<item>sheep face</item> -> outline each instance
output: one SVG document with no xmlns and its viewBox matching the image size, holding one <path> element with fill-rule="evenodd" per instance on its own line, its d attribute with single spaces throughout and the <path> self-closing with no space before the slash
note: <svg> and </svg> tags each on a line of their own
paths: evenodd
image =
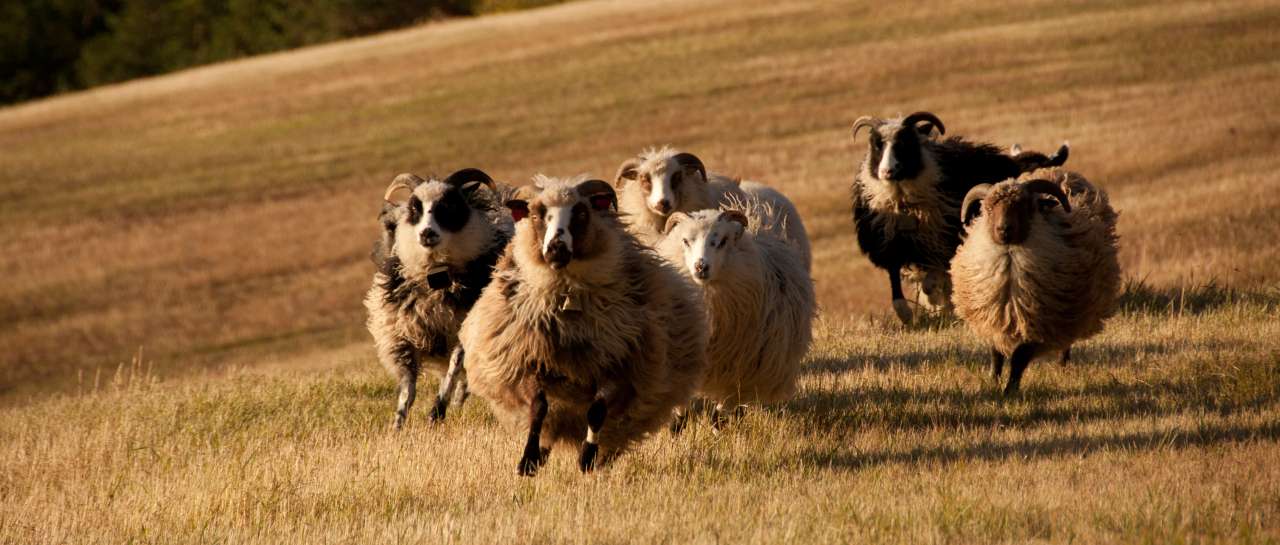
<svg viewBox="0 0 1280 545">
<path fill-rule="evenodd" d="M 391 253 L 399 259 L 404 277 L 412 279 L 424 278 L 443 266 L 462 266 L 482 253 L 491 239 L 490 229 L 484 213 L 493 207 L 492 198 L 480 189 L 481 184 L 492 186 L 492 180 L 475 168 L 457 172 L 443 181 L 432 179 L 426 180 L 410 174 L 398 176 L 387 191 L 388 204 L 381 215 Z M 403 200 L 393 198 L 403 194 L 408 194 Z"/>
<path fill-rule="evenodd" d="M 870 133 L 867 160 L 868 171 L 873 179 L 895 183 L 909 181 L 920 177 L 929 167 L 926 156 L 922 148 L 922 142 L 929 139 L 934 128 L 942 134 L 946 131 L 941 121 L 930 112 L 917 112 L 898 120 L 887 120 L 864 117 L 855 122 L 853 130 L 855 138 L 861 127 L 869 127 Z"/>
<path fill-rule="evenodd" d="M 629 184 L 637 184 L 643 195 L 646 208 L 652 213 L 664 218 L 676 211 L 682 210 L 691 200 L 693 192 L 705 191 L 706 177 L 705 167 L 697 157 L 691 154 L 678 152 L 668 147 L 655 150 L 649 150 L 623 163 L 619 169 L 614 184 L 619 190 Z"/>
<path fill-rule="evenodd" d="M 1059 205 L 1068 213 L 1071 209 L 1067 197 L 1059 185 L 1047 180 L 1034 180 L 1027 182 L 1006 182 L 992 186 L 985 184 L 972 189 L 966 199 L 964 220 L 968 225 L 978 211 L 987 218 L 986 223 L 992 241 L 1000 245 L 1020 245 L 1028 239 L 1037 219 Z"/>
<path fill-rule="evenodd" d="M 746 229 L 748 219 L 742 212 L 735 210 L 701 210 L 688 214 L 676 212 L 668 221 L 664 246 L 669 248 L 678 241 L 682 248 L 684 267 L 688 276 L 700 285 L 715 282 L 726 266 L 731 252 L 735 251 Z"/>
<path fill-rule="evenodd" d="M 517 224 L 514 242 L 516 263 L 548 267 L 556 272 L 568 269 L 573 272 L 590 264 L 594 259 L 610 253 L 617 246 L 616 199 L 612 186 L 601 180 L 572 181 L 540 176 L 534 177 L 534 185 L 521 188 L 507 204 Z"/>
</svg>

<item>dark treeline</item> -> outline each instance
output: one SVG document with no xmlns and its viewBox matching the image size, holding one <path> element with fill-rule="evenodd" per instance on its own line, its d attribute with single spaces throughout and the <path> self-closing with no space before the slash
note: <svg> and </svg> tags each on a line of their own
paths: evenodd
<svg viewBox="0 0 1280 545">
<path fill-rule="evenodd" d="M 329 0 L 314 2 L 299 0 L 0 0 L 0 104 L 11 103 L 61 92 L 167 72 L 196 65 L 360 35 L 411 25 L 430 18 L 463 15 L 552 3 L 556 0 Z"/>
</svg>

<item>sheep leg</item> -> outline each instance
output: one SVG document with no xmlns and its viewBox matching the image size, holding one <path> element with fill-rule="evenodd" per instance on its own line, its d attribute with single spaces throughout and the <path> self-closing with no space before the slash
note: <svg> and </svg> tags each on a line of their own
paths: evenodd
<svg viewBox="0 0 1280 545">
<path fill-rule="evenodd" d="M 588 428 L 586 438 L 583 443 L 579 459 L 579 468 L 584 474 L 596 468 L 596 460 L 599 449 L 599 435 L 609 411 L 608 407 L 609 403 L 617 401 L 618 388 L 616 384 L 610 383 L 598 389 L 595 398 L 589 407 L 586 415 Z"/>
<path fill-rule="evenodd" d="M 994 380 L 999 381 L 1003 368 L 1005 360 L 1004 354 L 998 349 L 993 347 L 991 350 L 992 374 Z"/>
<path fill-rule="evenodd" d="M 681 407 L 673 410 L 673 417 L 668 429 L 672 435 L 679 435 L 684 430 L 688 423 L 690 408 L 688 407 Z"/>
<path fill-rule="evenodd" d="M 1004 391 L 1005 396 L 1014 394 L 1018 392 L 1023 373 L 1035 354 L 1039 347 L 1036 343 L 1022 343 L 1016 347 L 1010 357 L 1010 374 L 1009 381 Z"/>
<path fill-rule="evenodd" d="M 1071 361 L 1071 347 L 1069 346 L 1063 350 L 1060 357 L 1059 364 L 1064 366 Z"/>
<path fill-rule="evenodd" d="M 900 267 L 893 267 L 888 269 L 893 308 L 902 323 L 906 324 L 910 324 L 912 317 L 912 311 L 902 291 L 901 271 Z"/>
<path fill-rule="evenodd" d="M 430 417 L 431 422 L 439 422 L 445 419 L 449 402 L 457 385 L 465 377 L 464 362 L 465 352 L 461 347 L 457 347 L 452 351 L 448 368 L 441 380 L 435 402 Z"/>
<path fill-rule="evenodd" d="M 418 371 L 418 362 L 411 349 L 407 345 L 400 348 L 397 355 L 400 361 L 399 370 L 399 393 L 397 407 L 394 420 L 394 429 L 398 430 L 402 429 L 416 397 L 416 386 Z"/>
<path fill-rule="evenodd" d="M 545 391 L 539 386 L 530 402 L 529 425 L 529 432 L 525 448 L 517 469 L 520 476 L 533 476 L 546 459 L 540 444 L 540 437 L 542 426 L 548 411 L 548 404 Z"/>
</svg>

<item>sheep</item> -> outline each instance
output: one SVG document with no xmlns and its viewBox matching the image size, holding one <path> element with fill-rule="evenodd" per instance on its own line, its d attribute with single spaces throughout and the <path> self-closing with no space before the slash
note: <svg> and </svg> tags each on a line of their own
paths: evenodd
<svg viewBox="0 0 1280 545">
<path fill-rule="evenodd" d="M 460 339 L 466 355 L 471 390 L 488 400 L 499 419 L 508 424 L 527 425 L 526 444 L 516 470 L 521 475 L 535 475 L 551 451 L 541 444 L 582 445 L 577 465 L 584 473 L 608 462 L 669 421 L 675 409 L 688 404 L 706 367 L 706 331 L 703 308 L 692 284 L 624 229 L 616 214 L 617 200 L 612 185 L 601 180 L 565 179 L 539 175 L 506 203 L 516 221 L 515 235 L 495 268 L 494 277 L 461 327 Z"/>
<path fill-rule="evenodd" d="M 709 321 L 708 366 L 700 395 L 716 403 L 716 424 L 720 424 L 724 408 L 746 403 L 769 403 L 785 401 L 794 394 L 800 365 L 809 348 L 812 336 L 811 324 L 816 311 L 814 288 L 809 273 L 802 265 L 800 252 L 794 245 L 771 231 L 779 220 L 773 208 L 755 200 L 746 202 L 733 199 L 721 209 L 671 213 L 665 229 L 666 234 L 656 250 L 679 268 L 701 288 Z"/>
<path fill-rule="evenodd" d="M 903 323 L 910 323 L 913 313 L 902 292 L 903 270 L 920 282 L 930 307 L 945 309 L 950 306 L 950 280 L 946 276 L 947 265 L 960 242 L 959 204 L 966 192 L 977 184 L 995 182 L 1018 176 L 1021 172 L 1018 162 L 991 144 L 969 142 L 956 136 L 940 142 L 932 138 L 932 130 L 945 135 L 945 127 L 938 117 L 929 112 L 916 112 L 902 118 L 887 120 L 865 116 L 855 121 L 851 132 L 855 139 L 862 128 L 870 128 L 869 149 L 855 177 L 852 189 L 852 214 L 859 247 L 876 267 L 888 272 L 893 309 Z M 1063 162 L 1067 156 L 1060 152 Z"/>
<path fill-rule="evenodd" d="M 1020 144 L 1015 143 L 1010 148 L 1009 155 L 1018 166 L 1021 173 L 1030 172 L 1038 169 L 1062 166 L 1068 158 L 1070 149 L 1068 142 L 1064 142 L 1055 153 L 1051 156 L 1035 151 L 1024 151 Z"/>
<path fill-rule="evenodd" d="M 443 180 L 425 179 L 409 173 L 398 175 L 386 190 L 379 220 L 383 228 L 371 255 L 377 269 L 364 301 L 368 316 L 366 325 L 375 342 L 379 362 L 398 379 L 399 393 L 394 420 L 394 429 L 401 429 L 415 400 L 418 375 L 425 369 L 442 378 L 430 420 L 442 420 L 456 385 L 462 384 L 458 405 L 466 399 L 465 370 L 457 336 L 462 321 L 488 283 L 495 263 L 514 231 L 510 216 L 494 202 L 500 196 L 492 177 L 477 169 L 469 168 L 455 172 Z"/>
<path fill-rule="evenodd" d="M 1020 179 L 976 186 L 969 191 L 961 205 L 968 233 L 951 264 L 956 311 L 974 333 L 992 344 L 993 377 L 999 381 L 1006 356 L 1011 364 L 1005 395 L 1017 392 L 1024 369 L 1036 357 L 1061 351 L 1065 362 L 1072 344 L 1102 331 L 1104 320 L 1113 313 L 1120 291 L 1120 270 L 1117 258 L 1116 212 L 1111 208 L 1107 194 L 1076 173 L 1056 168 L 1025 174 Z"/>
<path fill-rule="evenodd" d="M 806 231 L 797 209 L 787 197 L 773 188 L 758 182 L 743 181 L 712 173 L 708 174 L 701 160 L 692 154 L 665 146 L 661 148 L 651 148 L 622 163 L 615 177 L 615 186 L 621 193 L 619 200 L 620 211 L 627 216 L 629 229 L 648 245 L 652 246 L 660 242 L 668 217 L 675 212 L 687 212 L 716 207 L 724 203 L 726 198 L 744 199 L 753 197 L 769 204 L 778 211 L 779 219 L 771 228 L 796 246 L 806 270 L 811 268 L 811 253 Z"/>
</svg>

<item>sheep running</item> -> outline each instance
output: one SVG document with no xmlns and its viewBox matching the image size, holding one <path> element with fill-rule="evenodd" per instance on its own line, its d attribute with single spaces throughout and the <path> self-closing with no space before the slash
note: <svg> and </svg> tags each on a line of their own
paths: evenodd
<svg viewBox="0 0 1280 545">
<path fill-rule="evenodd" d="M 399 396 L 393 425 L 400 430 L 415 400 L 417 377 L 424 368 L 443 378 L 430 419 L 443 419 L 456 385 L 462 383 L 459 405 L 466 398 L 465 371 L 456 336 L 463 320 L 488 283 L 493 267 L 514 230 L 510 216 L 495 203 L 499 193 L 493 179 L 478 169 L 462 169 L 442 180 L 424 179 L 413 174 L 399 174 L 387 188 L 379 219 L 383 229 L 371 255 L 377 269 L 363 303 L 368 311 L 367 327 L 374 339 L 379 360 L 398 380 Z"/>
<path fill-rule="evenodd" d="M 654 246 L 660 241 L 670 215 L 675 212 L 687 212 L 718 207 L 731 198 L 741 200 L 755 198 L 775 208 L 779 219 L 771 227 L 776 233 L 796 246 L 806 270 L 811 268 L 811 253 L 806 231 L 798 211 L 788 197 L 768 186 L 754 181 L 742 181 L 713 173 L 709 175 L 701 160 L 692 154 L 665 146 L 661 148 L 650 148 L 621 164 L 615 178 L 615 186 L 620 192 L 619 209 L 626 217 L 629 229 L 647 245 Z"/>
<path fill-rule="evenodd" d="M 785 401 L 794 394 L 800 365 L 809 348 L 812 335 L 811 323 L 816 312 L 814 288 L 808 271 L 802 264 L 800 250 L 786 239 L 776 235 L 777 211 L 763 202 L 731 200 L 723 209 L 672 213 L 657 250 L 700 286 L 709 319 L 708 366 L 700 395 L 716 403 L 716 425 L 720 423 L 725 408 L 745 403 L 768 403 Z"/>
<path fill-rule="evenodd" d="M 1017 177 L 1022 171 L 1018 162 L 993 145 L 969 142 L 956 136 L 941 142 L 931 137 L 934 129 L 942 136 L 946 129 L 938 117 L 929 112 L 916 112 L 902 118 L 889 120 L 864 116 L 854 123 L 852 133 L 855 139 L 862 128 L 870 129 L 868 150 L 852 186 L 852 213 L 859 246 L 875 266 L 888 271 L 893 308 L 901 321 L 909 323 L 913 315 L 902 289 L 903 272 L 919 281 L 930 307 L 946 309 L 950 304 L 950 280 L 946 275 L 947 266 L 960 242 L 959 203 L 972 186 Z M 1066 161 L 1066 153 L 1061 149 L 1053 160 Z"/>
<path fill-rule="evenodd" d="M 544 438 L 554 444 L 582 444 L 578 464 L 584 473 L 613 458 L 670 420 L 674 409 L 686 405 L 697 389 L 706 364 L 706 330 L 703 307 L 692 285 L 624 229 L 615 212 L 618 203 L 612 185 L 600 180 L 566 180 L 538 175 L 533 186 L 521 187 L 507 204 L 517 222 L 514 237 L 495 269 L 494 277 L 467 318 L 460 333 L 473 391 L 487 399 L 501 421 L 527 424 L 527 441 L 517 469 L 522 476 L 535 474 L 550 452 L 541 446 Z"/>
<path fill-rule="evenodd" d="M 998 382 L 1006 356 L 1010 362 L 1010 374 L 1005 394 L 1017 392 L 1024 369 L 1035 357 L 1060 351 L 1065 355 L 1073 343 L 1102 331 L 1104 320 L 1112 314 L 1120 291 L 1120 270 L 1117 258 L 1116 212 L 1111 207 L 1106 193 L 1075 173 L 1053 168 L 1023 175 L 1020 179 L 976 186 L 966 196 L 962 206 L 968 234 L 951 264 L 956 312 L 978 336 L 992 344 L 993 375 Z"/>
</svg>

